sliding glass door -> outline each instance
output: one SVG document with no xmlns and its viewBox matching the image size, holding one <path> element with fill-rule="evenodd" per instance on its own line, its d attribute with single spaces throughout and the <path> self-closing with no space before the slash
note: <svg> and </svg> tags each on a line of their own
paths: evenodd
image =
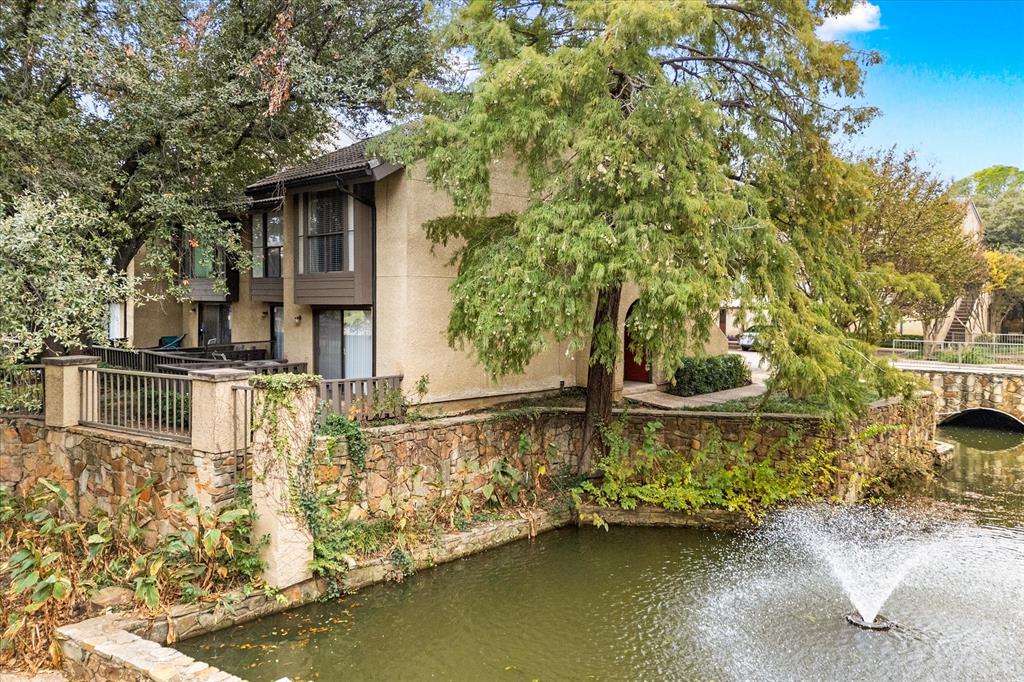
<svg viewBox="0 0 1024 682">
<path fill-rule="evenodd" d="M 373 343 L 372 312 L 368 309 L 345 310 L 339 309 L 324 309 L 316 312 L 316 338 L 315 343 L 316 359 L 316 370 L 324 379 L 355 378 L 365 378 L 373 375 Z"/>
</svg>

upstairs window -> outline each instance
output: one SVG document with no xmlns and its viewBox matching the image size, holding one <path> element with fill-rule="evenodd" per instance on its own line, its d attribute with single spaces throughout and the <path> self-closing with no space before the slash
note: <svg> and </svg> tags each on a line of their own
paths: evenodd
<svg viewBox="0 0 1024 682">
<path fill-rule="evenodd" d="M 283 218 L 280 211 L 272 211 L 252 215 L 253 276 L 257 278 L 278 278 L 282 276 L 282 256 L 284 240 L 283 233 Z"/>
<path fill-rule="evenodd" d="M 300 264 L 300 273 L 328 273 L 354 270 L 354 230 L 351 199 L 342 191 L 323 191 L 304 195 L 300 237 L 303 243 L 302 258 Z"/>
<path fill-rule="evenodd" d="M 195 245 L 191 249 L 190 277 L 197 279 L 209 279 L 217 276 L 216 264 L 219 255 L 216 249 L 211 247 Z"/>
</svg>

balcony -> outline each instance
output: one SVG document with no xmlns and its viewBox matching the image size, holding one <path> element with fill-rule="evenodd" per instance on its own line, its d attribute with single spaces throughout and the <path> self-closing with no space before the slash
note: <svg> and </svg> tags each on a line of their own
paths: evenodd
<svg viewBox="0 0 1024 682">
<path fill-rule="evenodd" d="M 229 368 L 250 370 L 258 374 L 303 373 L 307 371 L 307 364 L 273 359 L 270 352 L 270 341 L 255 341 L 197 347 L 132 349 L 93 346 L 88 349 L 88 353 L 99 358 L 104 365 L 115 368 L 170 374 L 187 374 L 190 370 Z"/>
</svg>

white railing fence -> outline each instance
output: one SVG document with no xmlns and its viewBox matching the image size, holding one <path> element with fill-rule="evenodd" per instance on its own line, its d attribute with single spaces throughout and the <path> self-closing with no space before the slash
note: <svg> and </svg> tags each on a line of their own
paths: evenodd
<svg viewBox="0 0 1024 682">
<path fill-rule="evenodd" d="M 1019 342 L 1002 341 L 998 342 L 967 341 L 963 342 L 936 342 L 923 340 L 895 339 L 892 343 L 892 349 L 903 359 L 932 361 L 968 365 L 1024 365 L 1024 338 Z"/>
</svg>

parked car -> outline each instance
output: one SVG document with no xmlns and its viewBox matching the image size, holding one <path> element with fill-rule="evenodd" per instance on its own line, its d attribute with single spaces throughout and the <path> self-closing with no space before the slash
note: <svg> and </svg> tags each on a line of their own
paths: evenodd
<svg viewBox="0 0 1024 682">
<path fill-rule="evenodd" d="M 758 333 L 757 328 L 752 328 L 745 331 L 739 336 L 738 344 L 741 350 L 745 351 L 749 351 L 753 350 L 758 340 Z"/>
</svg>

